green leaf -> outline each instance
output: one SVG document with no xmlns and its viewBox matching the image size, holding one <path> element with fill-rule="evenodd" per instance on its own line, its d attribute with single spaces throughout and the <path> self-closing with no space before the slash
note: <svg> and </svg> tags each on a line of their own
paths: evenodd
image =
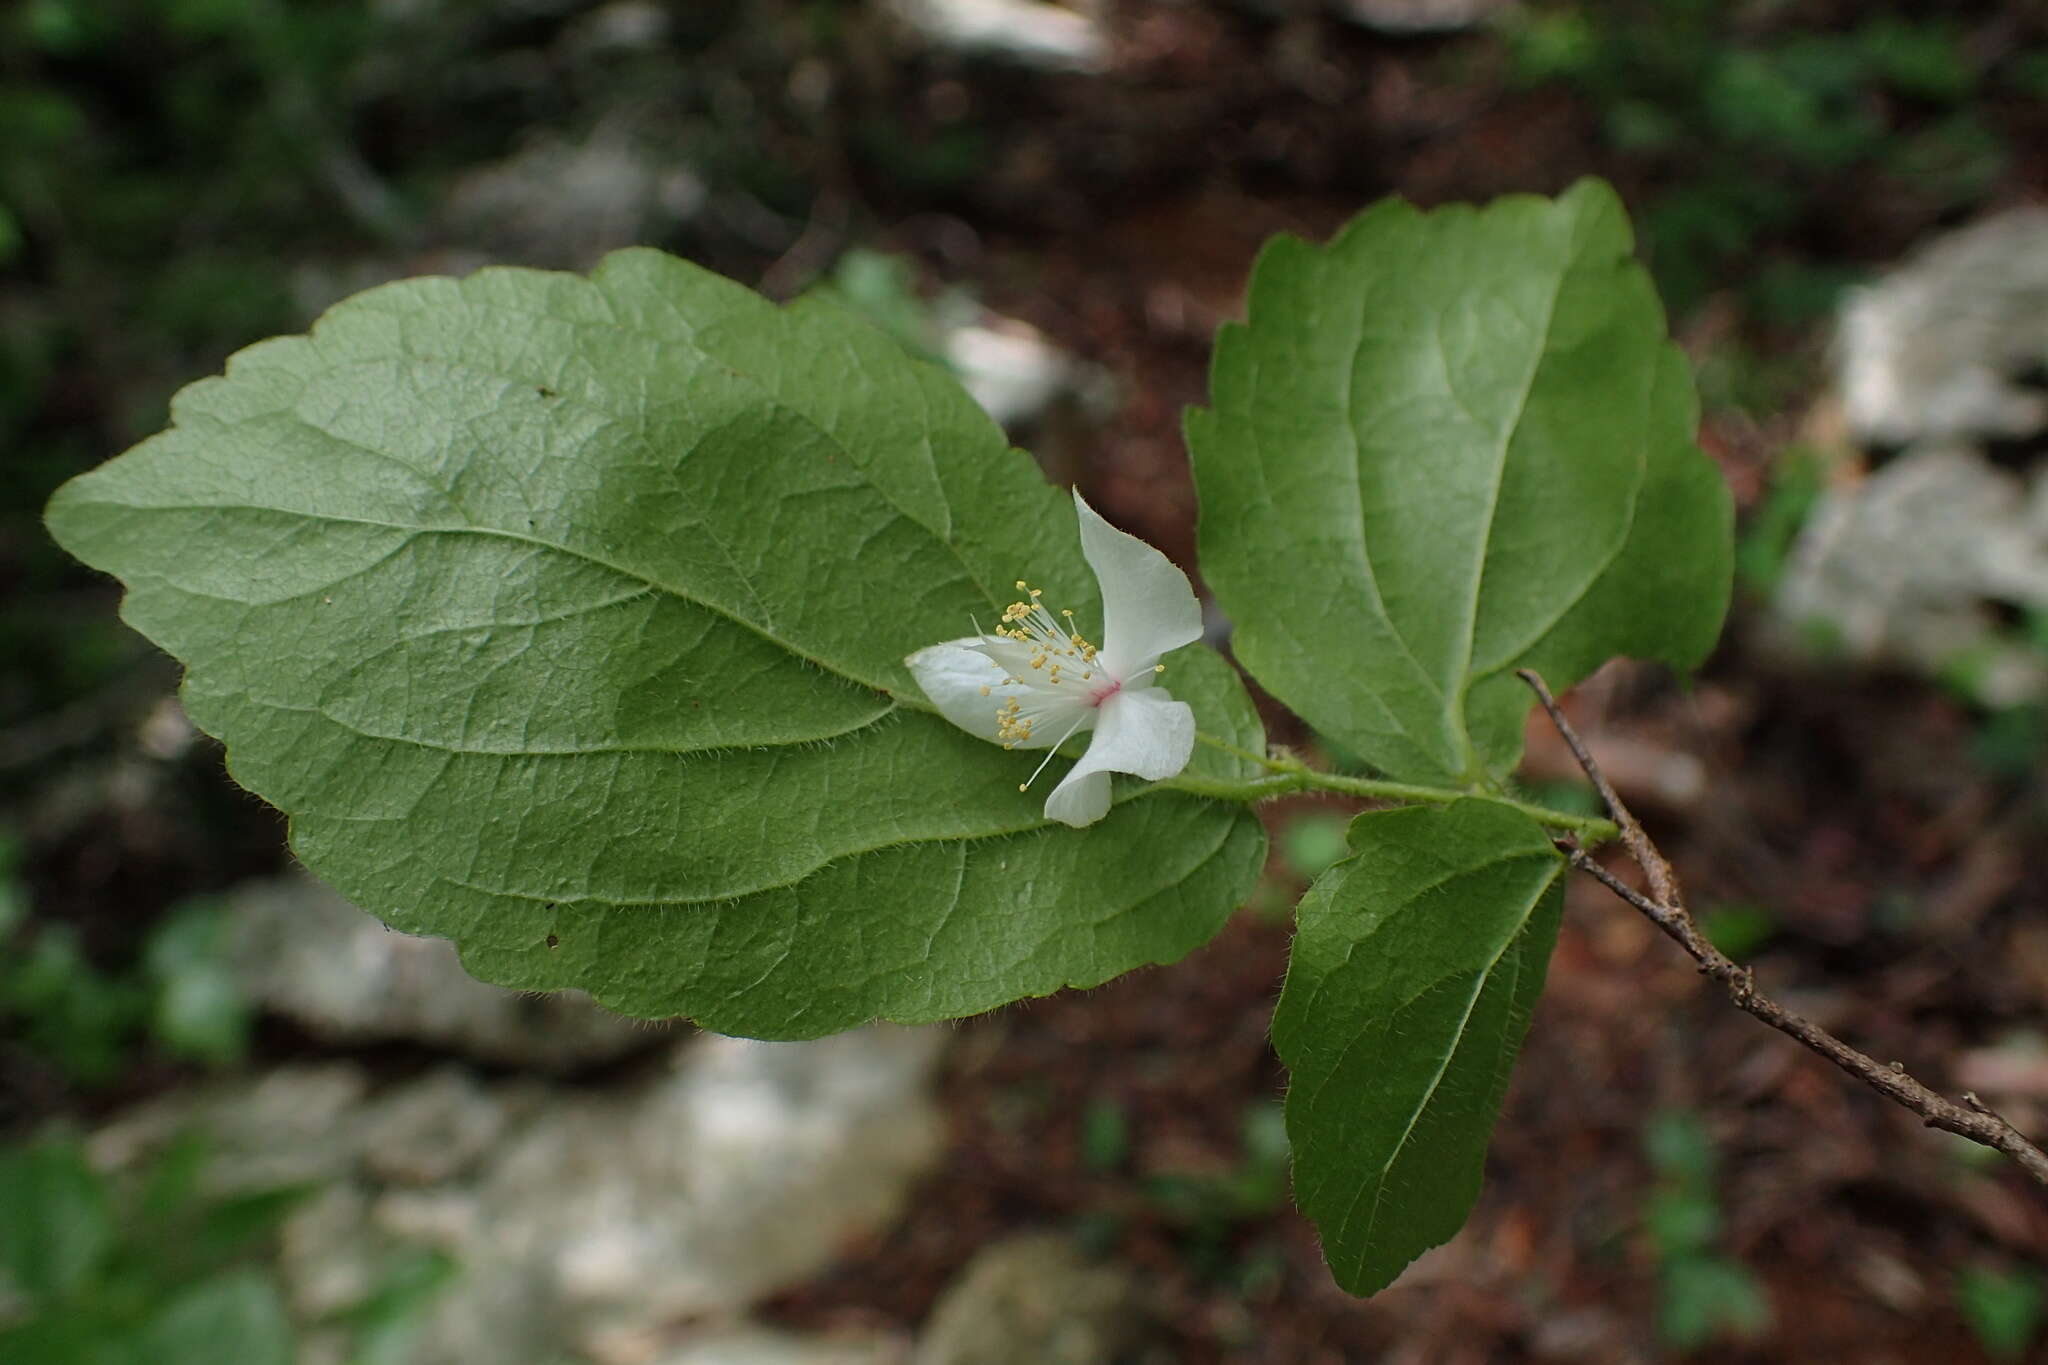
<svg viewBox="0 0 2048 1365">
<path fill-rule="evenodd" d="M 154 931 L 145 953 L 145 964 L 156 985 L 150 1027 L 158 1043 L 174 1055 L 216 1066 L 230 1066 L 246 1055 L 253 1008 L 226 956 L 227 920 L 222 906 L 201 900 L 181 907 Z"/>
<path fill-rule="evenodd" d="M 1673 1353 L 1690 1354 L 1718 1338 L 1753 1339 L 1769 1328 L 1772 1316 L 1767 1295 L 1755 1276 L 1740 1263 L 1723 1257 L 1694 1255 L 1675 1258 L 1663 1266 L 1659 1284 L 1658 1337 Z"/>
<path fill-rule="evenodd" d="M 1081 1114 L 1079 1148 L 1083 1167 L 1093 1174 L 1114 1171 L 1127 1160 L 1131 1149 L 1130 1123 L 1126 1108 L 1114 1098 L 1096 1097 L 1086 1106 Z"/>
<path fill-rule="evenodd" d="M 651 250 L 616 253 L 591 278 L 509 269 L 392 284 L 340 304 L 307 336 L 262 342 L 177 398 L 172 429 L 58 491 L 48 523 L 66 549 L 126 581 L 125 619 L 187 664 L 184 701 L 196 723 L 226 741 L 236 779 L 289 813 L 298 856 L 342 893 L 402 930 L 454 938 L 475 975 L 525 989 L 584 988 L 615 1009 L 765 1037 L 813 1037 L 878 1016 L 910 1021 L 956 1016 L 1179 957 L 1212 935 L 1258 874 L 1264 835 L 1246 811 L 1130 783 L 1101 827 L 1076 832 L 1043 819 L 1044 784 L 1019 792 L 1036 759 L 981 742 L 933 715 L 900 661 L 908 652 L 994 622 L 1024 576 L 1088 622 L 1097 604 L 1071 509 L 953 381 L 826 300 L 779 309 L 737 285 Z M 1264 740 L 1238 679 L 1214 654 L 1193 647 L 1169 659 L 1166 683 L 1212 735 L 1256 751 Z M 1238 777 L 1240 765 L 1203 746 L 1196 769 Z"/>
<path fill-rule="evenodd" d="M 75 1293 L 98 1270 L 111 1248 L 114 1229 L 109 1195 L 102 1179 L 88 1166 L 83 1151 L 74 1140 L 48 1139 L 0 1153 L 0 1278 L 10 1282 L 31 1300 L 52 1301 Z"/>
<path fill-rule="evenodd" d="M 170 1225 L 193 1206 L 199 1194 L 201 1174 L 212 1155 L 212 1142 L 203 1130 L 187 1129 L 175 1133 L 151 1162 L 144 1174 L 134 1205 L 138 1222 L 148 1228 L 162 1228 Z"/>
<path fill-rule="evenodd" d="M 365 1298 L 334 1315 L 333 1320 L 356 1328 L 350 1365 L 407 1365 L 413 1358 L 413 1346 L 425 1318 L 435 1299 L 461 1274 L 458 1264 L 444 1252 L 414 1247 L 396 1254 L 382 1269 L 377 1284 Z"/>
<path fill-rule="evenodd" d="M 1715 641 L 1730 591 L 1731 500 L 1715 469 L 1693 443 L 1697 404 L 1684 359 L 1665 338 L 1664 317 L 1613 192 L 1588 180 L 1555 202 L 1526 196 L 1425 214 L 1397 200 L 1370 209 L 1324 248 L 1281 237 L 1263 251 L 1251 282 L 1248 323 L 1224 328 L 1212 362 L 1212 409 L 1189 411 L 1186 425 L 1202 507 L 1201 560 L 1207 582 L 1236 624 L 1235 652 L 1248 669 L 1294 711 L 1390 776 L 1417 781 L 1473 781 L 1514 766 L 1530 698 L 1512 670 L 1533 666 L 1560 690 L 1619 652 L 1691 668 Z"/>
<path fill-rule="evenodd" d="M 2033 1269 L 2007 1270 L 1980 1263 L 1958 1271 L 1954 1287 L 1955 1303 L 1978 1342 L 1995 1361 L 2015 1361 L 2024 1359 L 2040 1333 L 2045 1299 L 2040 1273 Z"/>
<path fill-rule="evenodd" d="M 35 1318 L 0 1328 L 0 1360 L 46 1365 L 129 1365 L 128 1343 L 124 1338 L 124 1325 L 91 1308 L 76 1310 L 67 1306 L 60 1314 Z"/>
<path fill-rule="evenodd" d="M 1332 867 L 1303 898 L 1289 974 L 1273 1021 L 1273 1042 L 1293 1075 L 1285 1112 L 1294 1147 L 1296 1202 L 1318 1225 L 1335 1279 L 1352 1293 L 1370 1294 L 1389 1284 L 1414 1257 L 1457 1232 L 1479 1190 L 1487 1141 L 1554 944 L 1564 864 L 1542 829 L 1526 816 L 1494 803 L 1469 799 L 1442 809 L 1412 807 L 1363 815 L 1352 826 L 1353 857 Z"/>
<path fill-rule="evenodd" d="M 293 1335 L 282 1297 L 271 1278 L 251 1268 L 225 1272 L 180 1293 L 141 1332 L 134 1359 L 157 1365 L 215 1365 L 228 1360 L 240 1365 L 291 1365 L 294 1358 Z"/>
<path fill-rule="evenodd" d="M 293 1213 L 321 1192 L 316 1182 L 301 1182 L 232 1193 L 209 1203 L 193 1216 L 182 1250 L 203 1262 L 218 1262 L 249 1253 L 254 1244 L 276 1232 Z"/>
</svg>

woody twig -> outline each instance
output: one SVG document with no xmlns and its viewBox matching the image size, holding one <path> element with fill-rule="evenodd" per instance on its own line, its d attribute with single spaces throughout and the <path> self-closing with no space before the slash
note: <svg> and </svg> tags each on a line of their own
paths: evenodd
<svg viewBox="0 0 2048 1365">
<path fill-rule="evenodd" d="M 1630 858 L 1641 868 L 1649 889 L 1647 895 L 1618 878 L 1569 837 L 1558 842 L 1573 866 L 1591 875 L 1650 920 L 1698 963 L 1701 972 L 1719 982 L 1739 1008 L 1812 1050 L 1894 1102 L 1917 1114 L 1927 1126 L 1963 1136 L 2007 1155 L 2039 1183 L 2048 1186 L 2048 1155 L 1974 1094 L 1965 1093 L 1958 1105 L 1911 1077 L 1900 1063 L 1882 1064 L 1811 1021 L 1784 1008 L 1758 990 L 1752 971 L 1728 958 L 1703 935 L 1685 905 L 1674 871 L 1611 785 L 1539 675 L 1525 668 L 1517 674 L 1530 686 L 1600 796 Z"/>
</svg>

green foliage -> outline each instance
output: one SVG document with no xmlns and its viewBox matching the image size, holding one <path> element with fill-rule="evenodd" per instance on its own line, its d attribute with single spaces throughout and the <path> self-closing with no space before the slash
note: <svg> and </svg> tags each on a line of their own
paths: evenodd
<svg viewBox="0 0 2048 1365">
<path fill-rule="evenodd" d="M 196 723 L 227 741 L 236 778 L 292 815 L 293 847 L 318 874 L 401 929 L 456 938 L 478 976 L 531 989 L 581 986 L 618 1009 L 761 1036 L 816 1036 L 880 1015 L 908 1021 L 950 1017 L 1178 957 L 1210 936 L 1257 876 L 1264 837 L 1250 814 L 1156 789 L 1121 803 L 1099 831 L 1048 826 L 1038 797 L 1018 790 L 1032 766 L 932 715 L 900 661 L 910 651 L 995 621 L 1025 575 L 1089 620 L 1099 612 L 1069 506 L 951 380 L 826 300 L 780 309 L 720 278 L 648 250 L 617 253 L 592 279 L 508 269 L 386 286 L 336 307 L 311 337 L 267 341 L 177 399 L 174 428 L 60 491 L 48 514 L 60 543 L 128 582 L 124 618 L 186 663 L 185 705 Z M 1169 659 L 1168 683 L 1211 734 L 1253 751 L 1264 743 L 1247 698 L 1220 658 L 1196 646 Z M 1196 769 L 1235 777 L 1242 762 L 1204 748 Z"/>
<path fill-rule="evenodd" d="M 2004 1269 L 1982 1264 L 1966 1267 L 1957 1273 L 1953 1289 L 1956 1305 L 1981 1347 L 1996 1361 L 2017 1361 L 2025 1359 L 2040 1336 L 2048 1299 L 2039 1270 L 2032 1268 Z"/>
<path fill-rule="evenodd" d="M 63 1365 L 132 1360 L 164 1365 L 195 1365 L 229 1359 L 254 1365 L 290 1365 L 291 1335 L 279 1290 L 269 1274 L 246 1263 L 286 1213 L 308 1192 L 297 1188 L 211 1201 L 198 1193 L 196 1174 L 204 1146 L 191 1138 L 172 1145 L 140 1183 L 122 1188 L 91 1168 L 77 1142 L 53 1138 L 0 1152 L 0 1282 L 13 1292 L 0 1309 L 0 1358 Z"/>
<path fill-rule="evenodd" d="M 1869 75 L 1898 93 L 1935 104 L 1952 105 L 1969 99 L 1977 92 L 1979 74 L 1966 47 L 1966 37 L 1954 22 L 1942 17 L 1917 22 L 1891 15 L 1876 15 L 1850 31 L 1849 40 Z"/>
<path fill-rule="evenodd" d="M 1487 1141 L 1555 939 L 1565 864 L 1543 830 L 1527 817 L 1493 803 L 1462 801 L 1440 810 L 1420 806 L 1363 815 L 1352 825 L 1353 856 L 1324 873 L 1298 908 L 1299 932 L 1273 1026 L 1274 1045 L 1293 1073 L 1286 1114 L 1296 1153 L 1295 1190 L 1300 1207 L 1317 1222 L 1334 1275 L 1347 1290 L 1368 1295 L 1389 1283 L 1414 1256 L 1456 1233 L 1478 1192 Z"/>
<path fill-rule="evenodd" d="M 212 902 L 191 902 L 178 908 L 152 933 L 144 954 L 144 978 L 153 986 L 148 1025 L 151 1036 L 171 1055 L 219 1067 L 237 1064 L 247 1052 L 252 1008 L 229 961 L 230 924 L 223 908 Z"/>
<path fill-rule="evenodd" d="M 1818 454 L 1796 446 L 1783 453 L 1772 466 L 1768 489 L 1743 533 L 1735 551 L 1735 572 L 1743 586 L 1762 597 L 1773 595 L 1783 577 L 1800 534 L 1826 488 L 1825 466 Z"/>
<path fill-rule="evenodd" d="M 984 171 L 991 156 L 990 138 L 984 130 L 968 122 L 927 130 L 915 129 L 893 114 L 877 113 L 860 120 L 852 130 L 852 147 L 884 178 L 922 194 L 937 196 L 958 190 Z"/>
<path fill-rule="evenodd" d="M 1202 507 L 1201 560 L 1211 590 L 1236 622 L 1235 652 L 1250 672 L 1295 711 L 1388 775 L 1408 781 L 1482 783 L 1513 768 L 1530 697 L 1512 670 L 1533 666 L 1564 688 L 1618 652 L 1691 667 L 1715 642 L 1727 598 L 1729 499 L 1716 471 L 1691 442 L 1697 415 L 1690 381 L 1645 274 L 1630 258 L 1627 220 L 1610 190 L 1587 181 L 1556 202 L 1521 197 L 1424 214 L 1396 200 L 1367 211 L 1325 248 L 1279 237 L 1262 252 L 1251 286 L 1248 323 L 1225 328 L 1217 341 L 1209 410 L 1188 413 L 1188 435 Z"/>
<path fill-rule="evenodd" d="M 1312 880 L 1349 853 L 1347 835 L 1350 817 L 1327 812 L 1310 811 L 1298 814 L 1288 820 L 1282 828 L 1277 841 L 1277 852 L 1289 871 L 1305 881 Z"/>
<path fill-rule="evenodd" d="M 92 1276 L 106 1256 L 113 1239 L 112 1210 L 107 1192 L 74 1143 L 45 1142 L 0 1154 L 0 1240 L 0 1269 L 17 1291 L 33 1299 L 48 1301 L 70 1297 Z"/>
<path fill-rule="evenodd" d="M 2048 752 L 2048 709 L 2036 702 L 1988 709 L 1978 720 L 1969 738 L 1969 755 L 1984 770 L 1998 777 L 2018 781 L 2030 779 L 2038 770 L 2044 752 Z M 1967 695 L 1974 697 L 1978 693 L 1973 687 Z"/>
<path fill-rule="evenodd" d="M 1101 1173 L 1115 1170 L 1123 1165 L 1130 1153 L 1129 1119 L 1125 1107 L 1112 1098 L 1098 1097 L 1089 1102 L 1081 1113 L 1080 1148 L 1083 1167 L 1092 1172 Z"/>
<path fill-rule="evenodd" d="M 1715 948 L 1738 962 L 1746 959 L 1776 936 L 1780 927 L 1779 917 L 1766 906 L 1739 903 L 1711 907 L 1699 913 L 1697 919 L 1700 930 Z"/>
<path fill-rule="evenodd" d="M 74 1079 L 88 1085 L 105 1083 L 116 1075 L 127 1056 L 127 1046 L 148 1006 L 136 982 L 104 976 L 86 959 L 74 935 L 64 926 L 46 926 L 36 933 L 23 954 L 9 956 L 0 972 L 0 1015 L 18 1025 L 22 1039 L 34 1053 L 50 1059 Z"/>
<path fill-rule="evenodd" d="M 1771 1319 L 1768 1301 L 1755 1277 L 1740 1263 L 1719 1253 L 1720 1218 L 1711 1140 L 1696 1117 L 1676 1110 L 1655 1115 L 1645 1130 L 1645 1147 L 1659 1181 L 1643 1217 L 1657 1262 L 1659 1277 L 1658 1332 L 1665 1347 L 1686 1354 L 1722 1338 L 1752 1339 L 1768 1329 Z"/>
<path fill-rule="evenodd" d="M 0 1150 L 0 1359 L 49 1365 L 289 1365 L 295 1358 L 295 1336 L 279 1285 L 261 1260 L 278 1226 L 315 1188 L 299 1184 L 212 1195 L 203 1185 L 210 1154 L 206 1140 L 189 1133 L 173 1141 L 132 1179 L 117 1179 L 94 1170 L 76 1140 L 54 1137 Z M 444 1257 L 402 1258 L 389 1266 L 377 1290 L 335 1318 L 350 1331 L 356 1365 L 402 1365 L 404 1342 L 452 1269 Z"/>
<path fill-rule="evenodd" d="M 914 266 L 907 258 L 857 247 L 841 256 L 821 290 L 886 332 L 914 357 L 938 364 L 945 364 L 934 308 L 917 293 Z"/>
<path fill-rule="evenodd" d="M 354 1349 L 348 1365 L 404 1365 L 411 1359 L 412 1343 L 434 1298 L 459 1274 L 459 1265 L 445 1253 L 415 1247 L 397 1254 L 386 1264 L 375 1286 L 362 1300 L 337 1314 L 334 1322 L 353 1331 Z"/>
<path fill-rule="evenodd" d="M 1242 1117 L 1240 1157 L 1235 1165 L 1218 1173 L 1159 1173 L 1144 1181 L 1145 1197 L 1158 1213 L 1178 1230 L 1183 1256 L 1199 1274 L 1233 1278 L 1243 1287 L 1267 1273 L 1264 1249 L 1256 1247 L 1241 1255 L 1233 1253 L 1232 1241 L 1243 1225 L 1268 1218 L 1283 1206 L 1287 1195 L 1289 1147 L 1286 1118 L 1279 1104 L 1259 1103 L 1248 1106 Z"/>
<path fill-rule="evenodd" d="M 1638 164 L 1638 179 L 1656 187 L 1645 201 L 1645 235 L 1665 300 L 1682 316 L 1715 287 L 1750 283 L 1756 261 L 1822 211 L 1834 212 L 1844 172 L 1881 176 L 1920 198 L 1929 216 L 1982 203 L 2007 156 L 2005 136 L 1968 107 L 1986 74 L 1960 26 L 1945 17 L 1918 19 L 1907 6 L 1819 29 L 1794 6 L 1732 22 L 1726 7 L 1711 0 L 1587 0 L 1517 12 L 1502 26 L 1514 79 L 1521 84 L 1563 83 L 1589 102 L 1613 151 Z M 2026 84 L 2020 61 L 2013 80 Z"/>
<path fill-rule="evenodd" d="M 220 1360 L 224 1355 L 249 1365 L 293 1365 L 293 1332 L 277 1285 L 266 1273 L 247 1268 L 228 1271 L 195 1286 L 172 1299 L 137 1335 L 138 1358 L 174 1365 L 196 1365 Z"/>
<path fill-rule="evenodd" d="M 1898 139 L 1885 153 L 1882 164 L 1897 180 L 1909 186 L 1938 211 L 1955 212 L 1985 201 L 2006 171 L 2011 152 L 2002 137 L 1973 112 L 1963 111 L 1947 116 Z"/>
<path fill-rule="evenodd" d="M 138 1035 L 146 1034 L 170 1056 L 221 1067 L 237 1063 L 245 1053 L 251 1010 L 226 961 L 227 923 L 218 905 L 193 901 L 174 910 L 152 931 L 139 966 L 127 972 L 106 972 L 87 959 L 69 925 L 38 923 L 30 913 L 26 891 L 15 873 L 15 845 L 0 833 L 0 943 L 9 949 L 0 956 L 0 1020 L 13 1023 L 32 1052 L 52 1060 L 74 1079 L 88 1085 L 109 1082 L 126 1062 Z"/>
</svg>

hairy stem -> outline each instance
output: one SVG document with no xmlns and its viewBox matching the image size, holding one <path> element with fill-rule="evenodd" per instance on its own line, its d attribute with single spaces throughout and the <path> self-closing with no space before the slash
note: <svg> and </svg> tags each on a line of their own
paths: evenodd
<svg viewBox="0 0 2048 1365">
<path fill-rule="evenodd" d="M 1435 786 L 1347 776 L 1314 769 L 1293 755 L 1261 755 L 1199 732 L 1196 738 L 1205 745 L 1266 769 L 1264 777 L 1229 779 L 1184 773 L 1159 785 L 1217 799 L 1253 802 L 1305 791 L 1328 791 L 1380 800 L 1439 805 L 1462 799 L 1486 800 L 1515 809 L 1549 829 L 1569 832 L 1589 847 L 1618 837 L 1619 827 L 1605 819 L 1562 812 L 1483 789 Z"/>
</svg>

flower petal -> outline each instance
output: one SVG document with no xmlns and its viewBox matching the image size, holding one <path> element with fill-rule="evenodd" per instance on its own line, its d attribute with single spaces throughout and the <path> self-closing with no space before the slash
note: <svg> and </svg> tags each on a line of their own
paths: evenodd
<svg viewBox="0 0 2048 1365">
<path fill-rule="evenodd" d="M 1126 772 L 1154 780 L 1178 775 L 1191 759 L 1195 733 L 1194 714 L 1186 703 L 1173 700 L 1164 689 L 1122 692 L 1101 704 L 1091 746 L 1048 797 L 1045 816 L 1076 826 L 1093 823 L 1107 813 L 1110 803 L 1109 772 Z"/>
<path fill-rule="evenodd" d="M 907 657 L 904 662 L 921 688 L 946 719 L 979 738 L 1025 750 L 1052 747 L 1070 733 L 1078 720 L 1085 729 L 1092 717 L 1087 695 L 1079 686 L 1061 691 L 1006 681 L 1010 674 L 981 650 L 983 638 L 972 636 L 927 647 Z M 1020 701 L 1020 714 L 1033 722 L 1029 740 L 1005 741 L 997 711 L 1009 697 Z"/>
<path fill-rule="evenodd" d="M 1049 795 L 1045 807 L 1045 816 L 1075 827 L 1081 827 L 1097 822 L 1106 815 L 1111 805 L 1112 785 L 1109 771 L 1097 769 L 1084 771 L 1079 764 Z"/>
<path fill-rule="evenodd" d="M 1115 677 L 1127 681 L 1152 666 L 1163 654 L 1202 637 L 1202 613 L 1186 575 L 1155 547 L 1110 525 L 1089 506 L 1076 489 L 1074 494 L 1084 555 L 1098 580 L 1105 608 L 1101 660 Z"/>
<path fill-rule="evenodd" d="M 980 642 L 977 636 L 926 647 L 907 657 L 904 662 L 924 692 L 944 717 L 959 727 L 983 739 L 999 743 L 996 693 L 1016 690 L 1004 686 L 1005 670 L 971 646 Z M 982 694 L 985 687 L 991 690 L 989 695 Z"/>
</svg>

